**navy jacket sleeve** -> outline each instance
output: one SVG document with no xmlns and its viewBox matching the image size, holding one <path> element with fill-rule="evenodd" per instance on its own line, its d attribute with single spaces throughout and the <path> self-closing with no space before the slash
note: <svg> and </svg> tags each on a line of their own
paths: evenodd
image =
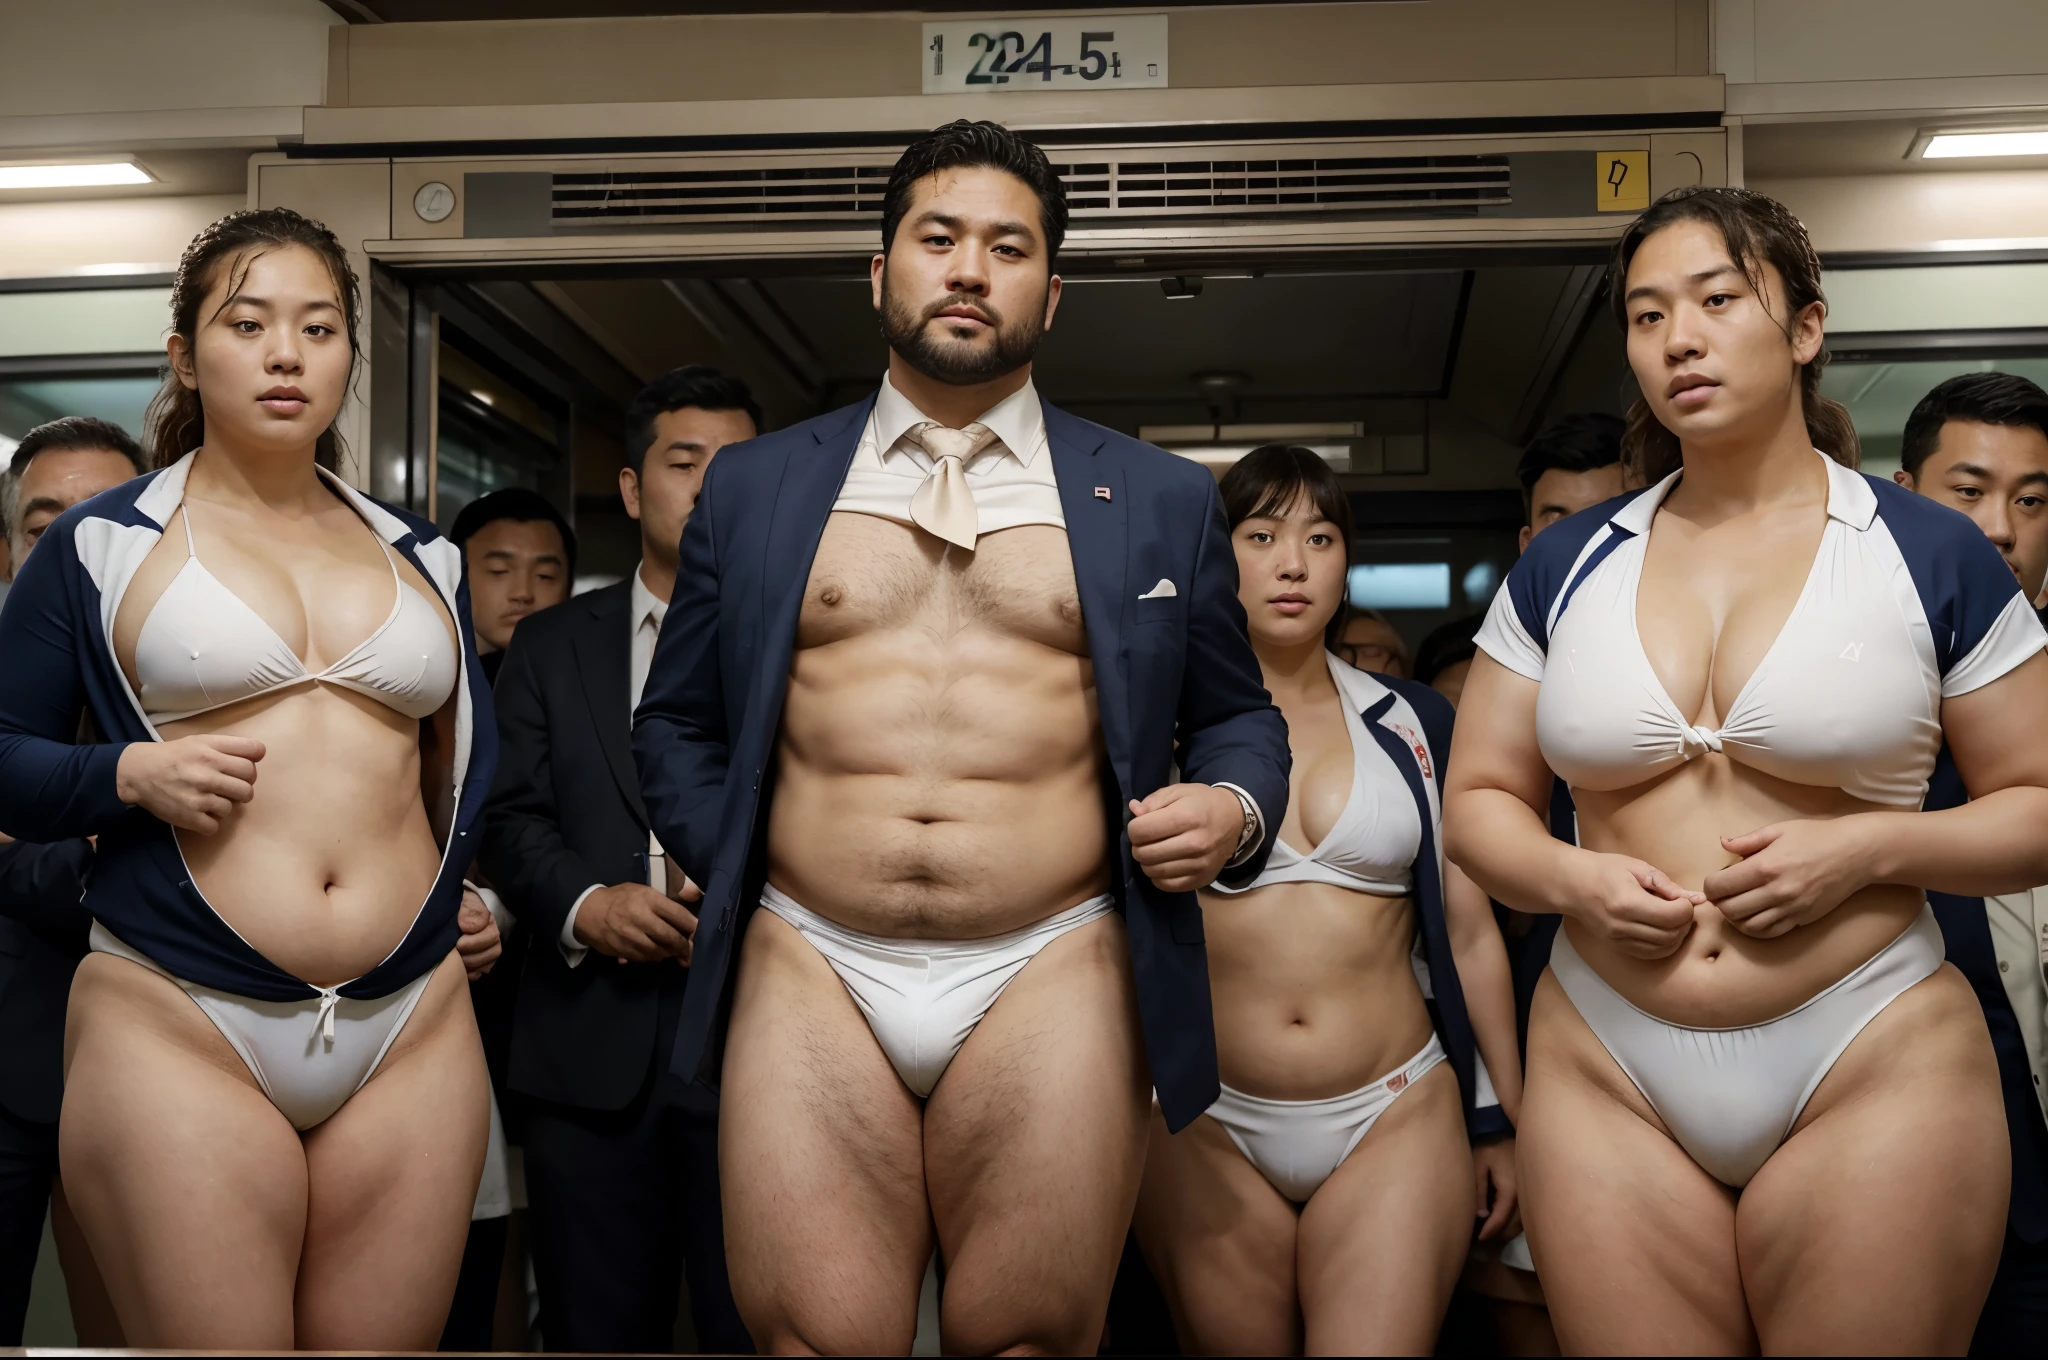
<svg viewBox="0 0 2048 1360">
<path fill-rule="evenodd" d="M 604 881 L 581 856 L 569 848 L 563 836 L 551 768 L 549 723 L 534 666 L 535 649 L 562 646 L 562 639 L 544 630 L 525 625 L 516 631 L 505 655 L 495 693 L 499 752 L 497 773 L 486 808 L 481 849 L 483 868 L 518 917 L 533 922 L 540 939 L 557 940 L 570 909 L 586 889 Z"/>
<path fill-rule="evenodd" d="M 1202 540 L 1197 555 L 1188 616 L 1186 650 L 1177 729 L 1178 759 L 1183 778 L 1189 782 L 1234 784 L 1249 792 L 1265 817 L 1265 838 L 1249 858 L 1218 876 L 1229 887 L 1251 882 L 1263 868 L 1287 809 L 1291 757 L 1286 724 L 1264 687 L 1260 666 L 1249 642 L 1246 617 L 1238 596 L 1238 577 L 1225 514 L 1213 478 L 1207 487 Z"/>
<path fill-rule="evenodd" d="M 727 710 L 721 677 L 719 522 L 721 472 L 732 465 L 727 459 L 713 461 L 681 540 L 679 569 L 634 724 L 633 748 L 648 818 L 659 840 L 695 883 L 707 884 L 718 840 L 720 815 L 730 755 Z"/>
<path fill-rule="evenodd" d="M 92 920 L 81 904 L 92 862 L 92 845 L 82 838 L 46 844 L 16 841 L 0 844 L 0 914 L 42 932 L 79 937 L 81 947 Z"/>
<path fill-rule="evenodd" d="M 85 599 L 87 575 L 76 559 L 71 533 L 78 519 L 77 507 L 50 528 L 23 565 L 0 610 L 0 776 L 0 832 L 26 841 L 51 842 L 93 835 L 108 829 L 129 811 L 116 792 L 116 768 L 126 743 L 77 744 L 80 720 L 86 705 L 85 659 L 79 651 L 86 628 L 99 628 L 95 600 Z"/>
</svg>

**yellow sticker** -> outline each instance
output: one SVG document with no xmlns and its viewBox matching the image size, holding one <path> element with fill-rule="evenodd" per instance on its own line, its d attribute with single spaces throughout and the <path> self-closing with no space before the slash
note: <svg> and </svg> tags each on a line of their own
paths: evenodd
<svg viewBox="0 0 2048 1360">
<path fill-rule="evenodd" d="M 1639 212 L 1649 207 L 1649 152 L 1642 150 L 1602 152 L 1596 154 L 1596 199 L 1599 212 Z"/>
</svg>

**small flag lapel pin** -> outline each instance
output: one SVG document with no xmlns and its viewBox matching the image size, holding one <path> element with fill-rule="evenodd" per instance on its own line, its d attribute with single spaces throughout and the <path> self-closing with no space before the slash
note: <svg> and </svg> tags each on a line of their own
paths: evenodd
<svg viewBox="0 0 2048 1360">
<path fill-rule="evenodd" d="M 1095 498 L 1108 502 L 1112 500 L 1111 488 L 1104 486 L 1098 486 L 1094 488 L 1094 494 Z"/>
</svg>

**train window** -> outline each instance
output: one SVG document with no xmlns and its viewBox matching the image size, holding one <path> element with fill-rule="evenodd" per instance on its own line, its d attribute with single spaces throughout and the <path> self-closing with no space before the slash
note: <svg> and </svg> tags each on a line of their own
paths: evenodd
<svg viewBox="0 0 2048 1360">
<path fill-rule="evenodd" d="M 1449 562 L 1361 563 L 1350 568 L 1347 589 L 1348 600 L 1353 605 L 1378 609 L 1447 609 L 1451 603 L 1451 568 Z"/>
<path fill-rule="evenodd" d="M 441 329 L 435 490 L 432 517 L 446 531 L 462 508 L 472 500 L 496 490 L 517 486 L 547 492 L 563 457 L 568 412 L 553 397 L 487 360 L 479 347 L 466 343 L 458 328 L 444 323 Z"/>
<path fill-rule="evenodd" d="M 1938 383 L 1962 374 L 1985 371 L 2011 372 L 2048 387 L 2048 355 L 1949 357 L 1923 351 L 1891 357 L 1844 356 L 1831 363 L 1823 373 L 1822 392 L 1847 406 L 1854 421 L 1862 448 L 1862 471 L 1887 478 L 1899 469 L 1904 425 L 1914 406 Z"/>
<path fill-rule="evenodd" d="M 77 375 L 9 374 L 0 360 L 0 457 L 9 452 L 28 430 L 40 424 L 66 416 L 90 416 L 112 422 L 140 439 L 143 433 L 143 413 L 159 386 L 156 374 Z"/>
</svg>

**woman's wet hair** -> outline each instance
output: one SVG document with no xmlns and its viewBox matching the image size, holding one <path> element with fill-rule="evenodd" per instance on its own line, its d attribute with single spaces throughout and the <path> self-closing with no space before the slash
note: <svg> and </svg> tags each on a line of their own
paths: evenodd
<svg viewBox="0 0 2048 1360">
<path fill-rule="evenodd" d="M 300 246 L 317 255 L 331 274 L 343 313 L 350 360 L 346 384 L 353 382 L 360 356 L 357 324 L 360 284 L 339 241 L 328 227 L 287 208 L 238 210 L 215 221 L 196 235 L 184 251 L 171 289 L 172 331 L 192 343 L 205 320 L 200 314 L 205 299 L 217 283 L 226 280 L 223 306 L 237 294 L 253 261 L 272 250 Z M 205 417 L 199 391 L 186 387 L 167 365 L 160 388 L 145 414 L 145 439 L 154 468 L 168 467 L 205 442 Z M 317 437 L 316 462 L 330 470 L 338 470 L 346 448 L 332 426 Z"/>
<path fill-rule="evenodd" d="M 1805 226 L 1784 205 L 1766 195 L 1740 188 L 1693 186 L 1667 192 L 1634 221 L 1616 244 L 1606 282 L 1615 318 L 1627 331 L 1626 276 L 1636 252 L 1650 235 L 1681 222 L 1703 222 L 1718 229 L 1732 260 L 1770 310 L 1790 339 L 1790 321 L 1815 302 L 1826 303 L 1821 287 L 1821 266 Z M 1824 348 L 1800 370 L 1800 391 L 1808 437 L 1816 448 L 1851 469 L 1860 465 L 1860 443 L 1847 408 L 1820 394 L 1821 374 L 1829 356 Z M 1656 417 L 1646 399 L 1639 395 L 1628 411 L 1622 458 L 1632 483 L 1654 483 L 1678 468 L 1681 459 L 1678 439 Z M 1773 266 L 1781 282 L 1782 297 L 1773 296 L 1765 277 L 1764 265 Z"/>
<path fill-rule="evenodd" d="M 1247 518 L 1282 517 L 1305 499 L 1319 518 L 1338 527 L 1348 580 L 1355 526 L 1349 499 L 1329 465 L 1311 449 L 1296 445 L 1270 444 L 1254 449 L 1230 467 L 1221 480 L 1219 488 L 1228 523 L 1233 532 Z M 1332 648 L 1341 640 L 1349 609 L 1342 601 L 1325 628 L 1325 646 Z"/>
</svg>

